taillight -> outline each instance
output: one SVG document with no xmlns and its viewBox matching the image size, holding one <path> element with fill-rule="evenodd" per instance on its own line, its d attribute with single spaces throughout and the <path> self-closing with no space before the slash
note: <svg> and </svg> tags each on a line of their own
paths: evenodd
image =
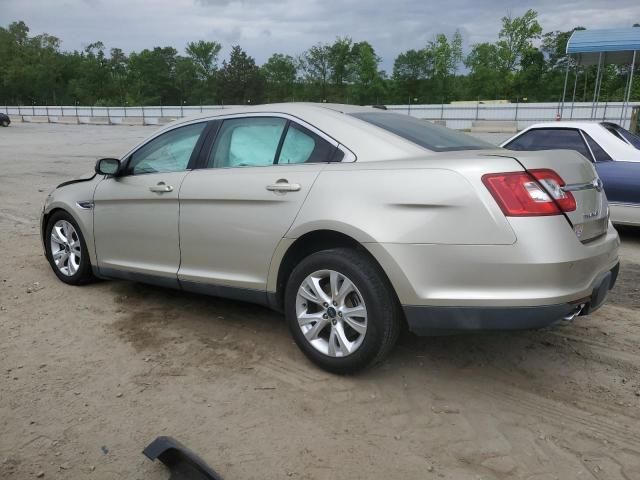
<svg viewBox="0 0 640 480">
<path fill-rule="evenodd" d="M 568 212 L 576 210 L 576 202 L 572 192 L 566 192 L 561 188 L 566 185 L 563 180 L 555 171 L 548 169 L 535 169 L 528 172 L 533 175 L 543 186 L 546 190 L 553 198 L 563 212 Z"/>
<path fill-rule="evenodd" d="M 557 215 L 565 211 L 575 210 L 576 206 L 574 196 L 569 192 L 564 192 L 561 188 L 565 183 L 553 170 L 541 169 L 528 172 L 513 172 L 483 175 L 482 180 L 506 216 L 534 216 Z"/>
</svg>

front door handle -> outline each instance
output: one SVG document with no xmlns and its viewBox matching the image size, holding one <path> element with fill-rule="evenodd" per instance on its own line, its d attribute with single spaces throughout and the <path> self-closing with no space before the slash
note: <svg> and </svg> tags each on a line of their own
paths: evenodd
<svg viewBox="0 0 640 480">
<path fill-rule="evenodd" d="M 149 187 L 150 192 L 160 193 L 164 193 L 171 192 L 173 191 L 173 186 L 169 185 L 167 185 L 163 182 L 159 182 L 157 185 Z"/>
<path fill-rule="evenodd" d="M 268 191 L 281 192 L 293 192 L 298 191 L 302 188 L 300 184 L 293 183 L 289 184 L 287 180 L 282 179 L 273 184 L 267 185 L 266 188 Z"/>
</svg>

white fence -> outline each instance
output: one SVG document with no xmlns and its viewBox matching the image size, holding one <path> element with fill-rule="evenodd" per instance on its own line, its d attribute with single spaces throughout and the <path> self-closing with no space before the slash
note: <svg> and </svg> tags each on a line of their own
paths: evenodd
<svg viewBox="0 0 640 480">
<path fill-rule="evenodd" d="M 601 102 L 594 106 L 591 102 L 565 103 L 563 110 L 559 103 L 476 104 L 408 105 L 388 105 L 387 109 L 401 113 L 406 113 L 418 118 L 444 121 L 449 128 L 460 129 L 470 129 L 474 121 L 483 120 L 515 121 L 519 130 L 537 122 L 555 120 L 562 109 L 562 120 L 583 120 L 612 121 L 628 127 L 633 106 L 640 106 L 640 102 L 630 103 L 623 114 L 623 102 Z M 6 106 L 0 110 L 14 116 L 31 117 L 71 117 L 80 118 L 87 117 L 108 119 L 108 123 L 119 123 L 124 119 L 129 118 L 143 119 L 142 123 L 156 123 L 152 121 L 146 122 L 145 119 L 153 120 L 165 118 L 169 119 L 209 112 L 217 112 L 234 106 L 160 106 L 126 107 L 68 106 L 37 106 Z"/>
<path fill-rule="evenodd" d="M 470 129 L 474 121 L 482 120 L 507 121 L 516 122 L 519 130 L 525 128 L 533 123 L 556 120 L 558 115 L 562 110 L 562 120 L 587 121 L 591 120 L 616 122 L 626 127 L 629 126 L 633 106 L 639 106 L 640 102 L 629 103 L 623 116 L 623 102 L 601 102 L 595 105 L 591 102 L 576 102 L 575 104 L 565 103 L 564 108 L 558 103 L 480 104 L 406 105 L 387 105 L 387 109 L 401 113 L 407 113 L 415 117 L 424 119 L 445 121 L 448 128 L 461 129 Z"/>
</svg>

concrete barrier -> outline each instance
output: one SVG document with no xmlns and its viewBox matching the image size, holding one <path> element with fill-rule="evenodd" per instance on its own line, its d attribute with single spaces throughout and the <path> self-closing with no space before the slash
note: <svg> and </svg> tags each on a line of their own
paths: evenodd
<svg viewBox="0 0 640 480">
<path fill-rule="evenodd" d="M 68 124 L 78 124 L 79 122 L 79 118 L 75 116 L 60 116 L 56 117 L 49 117 L 51 123 Z"/>
<path fill-rule="evenodd" d="M 159 119 L 156 117 L 145 117 L 143 121 L 144 121 L 144 125 L 158 125 L 159 123 Z"/>
<path fill-rule="evenodd" d="M 23 121 L 27 123 L 49 123 L 49 117 L 47 116 L 41 116 L 38 115 L 34 116 L 23 116 Z"/>
<path fill-rule="evenodd" d="M 472 122 L 471 132 L 482 133 L 517 133 L 518 129 L 516 121 L 485 120 L 476 120 Z"/>
<path fill-rule="evenodd" d="M 23 121 L 23 116 L 21 115 L 9 115 L 9 117 L 11 121 L 11 123 L 22 123 Z"/>
<path fill-rule="evenodd" d="M 99 117 L 94 116 L 90 117 L 86 117 L 86 124 L 97 125 L 110 125 L 111 123 L 109 117 Z"/>
<path fill-rule="evenodd" d="M 121 124 L 126 125 L 133 126 L 144 125 L 144 120 L 145 120 L 143 116 L 137 117 L 128 116 L 122 118 Z"/>
</svg>

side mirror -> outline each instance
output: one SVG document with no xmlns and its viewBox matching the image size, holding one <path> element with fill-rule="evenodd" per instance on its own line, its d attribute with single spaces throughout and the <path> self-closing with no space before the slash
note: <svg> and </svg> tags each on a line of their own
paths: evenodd
<svg viewBox="0 0 640 480">
<path fill-rule="evenodd" d="M 115 175 L 119 172 L 120 168 L 120 160 L 113 158 L 104 158 L 97 161 L 95 167 L 95 173 L 103 175 Z"/>
</svg>

